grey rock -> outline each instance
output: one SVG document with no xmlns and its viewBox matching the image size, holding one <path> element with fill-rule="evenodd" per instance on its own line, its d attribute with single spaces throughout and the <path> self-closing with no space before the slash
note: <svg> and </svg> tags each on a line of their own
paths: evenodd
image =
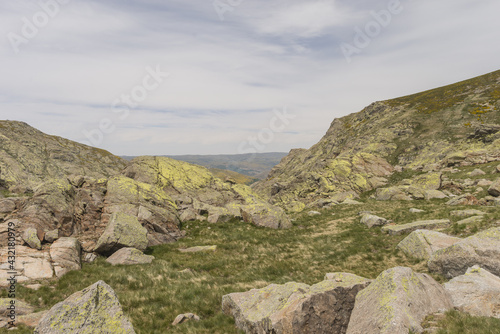
<svg viewBox="0 0 500 334">
<path fill-rule="evenodd" d="M 60 238 L 50 246 L 50 255 L 52 260 L 55 273 L 57 277 L 61 277 L 68 272 L 74 270 L 81 270 L 81 247 L 80 243 L 77 239 L 73 238 Z"/>
<path fill-rule="evenodd" d="M 154 256 L 146 255 L 141 251 L 134 248 L 122 248 L 116 252 L 105 261 L 113 265 L 131 265 L 146 264 L 150 264 L 154 260 Z"/>
<path fill-rule="evenodd" d="M 389 222 L 387 219 L 373 215 L 365 215 L 362 217 L 360 222 L 370 228 L 377 226 L 383 226 L 389 223 Z"/>
</svg>

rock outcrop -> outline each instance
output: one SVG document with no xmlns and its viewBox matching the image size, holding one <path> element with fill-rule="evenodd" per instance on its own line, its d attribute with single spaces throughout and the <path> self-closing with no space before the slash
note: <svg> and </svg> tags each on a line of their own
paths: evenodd
<svg viewBox="0 0 500 334">
<path fill-rule="evenodd" d="M 86 333 L 121 334 L 130 334 L 135 333 L 132 325 L 124 313 L 116 295 L 112 288 L 103 281 L 99 281 L 93 285 L 83 290 L 72 295 L 62 302 L 55 305 L 41 320 L 35 330 L 35 334 L 57 334 Z"/>
<path fill-rule="evenodd" d="M 453 278 L 465 274 L 468 268 L 478 265 L 495 275 L 500 275 L 500 228 L 492 228 L 462 240 L 449 247 L 434 252 L 428 263 L 429 269 L 432 271 L 437 272 L 449 278 Z"/>
<path fill-rule="evenodd" d="M 383 272 L 372 284 L 357 295 L 355 304 L 346 334 L 402 334 L 411 331 L 419 333 L 424 332 L 421 323 L 427 315 L 441 311 L 450 310 L 453 306 L 449 296 L 442 286 L 428 275 L 415 273 L 410 268 L 398 267 Z"/>
<path fill-rule="evenodd" d="M 299 283 L 288 283 L 284 285 L 271 285 L 263 289 L 240 293 L 234 293 L 223 297 L 222 306 L 224 313 L 235 318 L 237 327 L 249 334 L 272 333 L 280 334 L 293 333 L 301 334 L 316 333 L 345 333 L 350 317 L 356 294 L 370 284 L 369 280 L 349 274 L 345 275 L 339 274 L 335 280 L 327 280 L 312 286 Z"/>
<path fill-rule="evenodd" d="M 66 273 L 72 270 L 81 270 L 81 246 L 79 242 L 76 238 L 60 238 L 50 246 L 50 255 L 55 274 L 57 277 L 61 277 Z"/>
<path fill-rule="evenodd" d="M 468 313 L 474 316 L 483 317 L 493 317 L 500 318 L 500 278 L 477 266 L 468 269 L 465 275 L 456 277 L 444 285 L 444 287 L 451 297 L 454 307 L 463 312 Z"/>
</svg>

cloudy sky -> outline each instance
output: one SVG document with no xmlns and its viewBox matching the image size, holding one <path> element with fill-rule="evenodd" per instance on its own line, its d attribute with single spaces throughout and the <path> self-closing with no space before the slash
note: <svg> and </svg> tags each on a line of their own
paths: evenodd
<svg viewBox="0 0 500 334">
<path fill-rule="evenodd" d="M 293 148 L 308 148 L 321 138 L 334 118 L 356 112 L 372 102 L 401 96 L 459 81 L 499 69 L 500 41 L 500 2 L 496 0 L 400 0 L 301 0 L 127 0 L 93 1 L 70 0 L 14 1 L 0 0 L 0 9 L 0 118 L 24 121 L 45 132 L 107 149 L 118 155 L 209 154 L 287 151 Z"/>
</svg>

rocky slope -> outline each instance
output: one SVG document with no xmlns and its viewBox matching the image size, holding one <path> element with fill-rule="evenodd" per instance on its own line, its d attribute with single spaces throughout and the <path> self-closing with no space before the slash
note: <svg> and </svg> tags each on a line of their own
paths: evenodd
<svg viewBox="0 0 500 334">
<path fill-rule="evenodd" d="M 309 149 L 292 150 L 272 171 L 267 179 L 254 185 L 256 192 L 272 198 L 272 202 L 292 211 L 300 211 L 308 204 L 340 201 L 350 197 L 357 197 L 360 193 L 384 186 L 394 171 L 439 169 L 447 166 L 476 164 L 500 160 L 500 70 L 483 76 L 448 86 L 392 100 L 373 103 L 362 111 L 333 121 L 328 131 L 318 144 Z"/>
</svg>

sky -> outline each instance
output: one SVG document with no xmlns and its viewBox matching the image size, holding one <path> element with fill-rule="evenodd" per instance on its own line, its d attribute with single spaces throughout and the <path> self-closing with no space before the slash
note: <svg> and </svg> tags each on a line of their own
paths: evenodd
<svg viewBox="0 0 500 334">
<path fill-rule="evenodd" d="M 0 119 L 24 121 L 44 132 L 102 148 L 118 155 L 230 154 L 264 152 L 286 152 L 294 148 L 308 148 L 319 141 L 334 119 L 359 111 L 373 102 L 402 96 L 453 83 L 500 69 L 500 19 L 500 2 L 496 0 L 238 0 L 101 0 L 68 0 L 14 1 L 0 0 L 0 109 Z"/>
</svg>

